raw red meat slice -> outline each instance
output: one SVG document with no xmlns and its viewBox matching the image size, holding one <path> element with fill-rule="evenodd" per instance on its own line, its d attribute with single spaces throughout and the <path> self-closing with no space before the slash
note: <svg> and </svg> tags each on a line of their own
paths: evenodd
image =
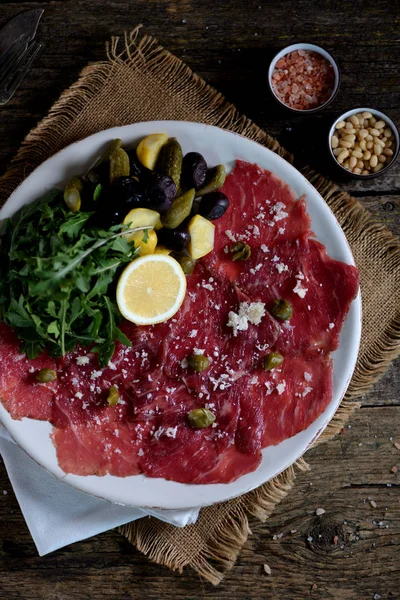
<svg viewBox="0 0 400 600">
<path fill-rule="evenodd" d="M 260 249 L 254 251 L 250 259 L 246 261 L 237 282 L 239 287 L 253 300 L 263 301 L 269 310 L 276 299 L 283 298 L 290 302 L 293 308 L 293 316 L 290 321 L 281 323 L 281 334 L 278 338 L 276 348 L 286 353 L 300 353 L 319 350 L 332 351 L 338 347 L 339 335 L 345 317 L 358 289 L 358 271 L 353 267 L 328 257 L 322 244 L 305 236 L 281 243 L 275 243 L 266 254 Z"/>
<path fill-rule="evenodd" d="M 232 201 L 228 211 L 216 224 L 216 247 L 188 278 L 188 293 L 180 310 L 172 320 L 150 327 L 139 327 L 126 322 L 121 326 L 133 345 L 128 348 L 117 342 L 114 356 L 106 368 L 99 369 L 97 355 L 80 347 L 60 361 L 55 361 L 44 355 L 30 362 L 21 354 L 17 338 L 7 326 L 0 324 L 0 397 L 14 418 L 29 417 L 48 420 L 54 424 L 53 438 L 60 466 L 67 472 L 83 475 L 132 475 L 142 472 L 149 476 L 187 483 L 227 483 L 257 468 L 261 458 L 261 449 L 290 437 L 309 426 L 327 406 L 332 396 L 332 366 L 328 352 L 337 348 L 343 322 L 358 287 L 357 269 L 329 258 L 323 245 L 311 238 L 310 223 L 304 199 L 297 201 L 288 186 L 271 173 L 239 160 L 222 189 Z M 266 311 L 258 324 L 248 323 L 247 330 L 229 328 L 230 314 L 259 301 Z M 188 410 L 206 406 L 216 414 L 215 424 L 205 429 L 192 429 L 187 418 Z M 274 319 L 269 312 L 276 297 L 288 299 L 294 308 L 290 323 Z M 250 260 L 234 263 L 228 251 L 233 239 L 251 244 L 252 253 Z M 211 361 L 208 369 L 200 374 L 192 372 L 185 363 L 188 355 L 204 353 Z M 267 372 L 262 369 L 263 357 L 272 350 L 283 353 L 284 361 L 281 367 Z M 44 366 L 56 369 L 59 377 L 54 384 L 38 384 L 33 376 Z M 111 385 L 117 386 L 120 397 L 116 406 L 108 406 L 107 398 Z"/>
<path fill-rule="evenodd" d="M 266 248 L 277 241 L 281 242 L 292 239 L 305 234 L 309 235 L 310 219 L 306 211 L 306 205 L 304 199 L 297 201 L 291 188 L 272 173 L 262 169 L 257 165 L 247 163 L 243 161 L 236 161 L 235 168 L 227 178 L 222 190 L 230 200 L 230 206 L 222 218 L 215 222 L 216 227 L 214 251 L 204 258 L 204 263 L 211 269 L 232 281 L 236 280 L 243 267 L 243 262 L 233 262 L 230 255 L 229 248 L 236 241 L 242 241 L 248 243 L 252 249 L 261 247 Z"/>
<path fill-rule="evenodd" d="M 256 468 L 261 459 L 259 451 L 252 455 L 243 454 L 234 446 L 235 434 L 238 422 L 238 398 L 228 392 L 222 393 L 214 393 L 211 403 L 205 405 L 216 414 L 216 421 L 212 428 L 194 429 L 187 425 L 187 410 L 200 407 L 204 404 L 193 396 L 188 395 L 186 403 L 177 411 L 160 415 L 159 425 L 145 449 L 144 454 L 140 461 L 140 468 L 148 476 L 159 477 L 184 483 L 227 483 Z"/>
<path fill-rule="evenodd" d="M 57 386 L 57 382 L 43 384 L 36 381 L 36 375 L 43 368 L 57 369 L 56 361 L 45 354 L 30 361 L 19 349 L 19 341 L 10 327 L 0 322 L 0 399 L 5 407 L 14 419 L 19 419 L 26 417 L 41 420 L 50 420 L 52 412 L 52 403 Z"/>
<path fill-rule="evenodd" d="M 236 438 L 236 445 L 241 452 L 253 453 L 267 446 L 275 445 L 308 427 L 327 407 L 332 397 L 332 364 L 329 358 L 322 356 L 306 359 L 300 356 L 286 357 L 281 368 L 270 371 L 259 370 L 245 376 L 236 383 L 234 392 L 240 399 L 240 416 Z"/>
</svg>

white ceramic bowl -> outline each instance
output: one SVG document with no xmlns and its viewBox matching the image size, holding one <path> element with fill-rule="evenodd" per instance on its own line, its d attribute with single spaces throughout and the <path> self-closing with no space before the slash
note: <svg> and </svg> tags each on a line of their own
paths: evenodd
<svg viewBox="0 0 400 600">
<path fill-rule="evenodd" d="M 338 91 L 340 83 L 340 74 L 337 64 L 331 55 L 325 50 L 317 45 L 304 43 L 298 43 L 286 47 L 283 49 L 275 56 L 271 62 L 268 73 L 268 81 L 270 90 L 277 102 L 287 109 L 295 113 L 308 114 L 318 112 L 332 102 Z M 293 108 L 284 103 L 280 99 L 275 93 L 272 83 L 272 76 L 277 62 L 284 56 L 291 52 L 296 51 L 297 50 L 304 50 L 316 52 L 325 58 L 333 67 L 335 77 L 334 86 L 332 93 L 328 100 L 324 103 L 314 108 L 302 110 Z"/>
<path fill-rule="evenodd" d="M 328 144 L 330 153 L 333 160 L 339 169 L 350 177 L 352 178 L 365 180 L 366 179 L 372 179 L 380 176 L 388 171 L 394 164 L 399 154 L 400 146 L 400 140 L 399 131 L 393 120 L 384 113 L 378 110 L 371 108 L 367 108 L 355 108 L 344 113 L 334 121 L 329 131 L 328 138 Z M 377 173 L 371 173 L 367 175 L 356 174 L 349 171 L 342 166 L 337 160 L 333 153 L 333 150 L 331 146 L 331 139 L 335 131 L 336 125 L 339 121 L 344 120 L 355 114 L 362 113 L 365 112 L 369 112 L 378 119 L 384 120 L 392 131 L 395 145 L 394 153 L 390 162 Z"/>
<path fill-rule="evenodd" d="M 257 469 L 228 484 L 190 485 L 140 475 L 123 478 L 107 475 L 103 477 L 90 476 L 85 477 L 64 473 L 58 465 L 55 449 L 50 437 L 52 427 L 49 423 L 29 419 L 13 420 L 0 402 L 0 420 L 12 437 L 34 460 L 59 479 L 80 490 L 115 503 L 133 506 L 175 509 L 208 505 L 240 495 L 257 487 L 278 474 L 298 459 L 321 433 L 334 415 L 347 388 L 356 363 L 361 331 L 361 300 L 359 294 L 352 304 L 341 334 L 339 348 L 332 355 L 334 363 L 332 399 L 325 411 L 305 430 L 275 446 L 264 448 L 262 461 Z M 180 141 L 184 152 L 195 151 L 202 153 L 211 166 L 222 162 L 230 171 L 236 159 L 248 160 L 272 171 L 292 187 L 297 197 L 305 196 L 313 232 L 325 245 L 330 256 L 353 265 L 354 260 L 344 234 L 331 210 L 309 181 L 284 159 L 259 144 L 239 135 L 215 127 L 197 123 L 165 121 L 154 121 L 118 127 L 97 133 L 64 149 L 39 166 L 12 194 L 0 212 L 0 220 L 10 216 L 18 209 L 54 188 L 63 185 L 74 176 L 85 172 L 113 138 L 120 138 L 127 147 L 137 144 L 141 138 L 151 133 L 164 132 Z"/>
</svg>

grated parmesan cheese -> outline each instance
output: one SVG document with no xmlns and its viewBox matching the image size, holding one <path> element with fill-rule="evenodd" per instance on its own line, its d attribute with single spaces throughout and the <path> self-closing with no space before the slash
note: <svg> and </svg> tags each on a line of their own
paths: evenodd
<svg viewBox="0 0 400 600">
<path fill-rule="evenodd" d="M 286 387 L 286 381 L 284 380 L 276 386 L 278 393 L 280 396 L 284 391 Z"/>
<path fill-rule="evenodd" d="M 304 372 L 304 379 L 309 382 L 310 381 L 312 380 L 312 374 L 307 372 Z"/>
<path fill-rule="evenodd" d="M 261 249 L 264 253 L 268 253 L 269 252 L 269 248 L 264 244 L 261 245 Z"/>
<path fill-rule="evenodd" d="M 89 357 L 87 356 L 79 356 L 76 358 L 76 362 L 79 366 L 88 364 L 90 361 Z"/>
<path fill-rule="evenodd" d="M 261 302 L 255 302 L 251 303 L 245 302 L 240 303 L 238 313 L 230 311 L 228 315 L 229 318 L 227 326 L 233 328 L 233 334 L 236 338 L 238 331 L 244 331 L 248 329 L 248 323 L 258 325 L 265 314 L 265 304 Z"/>
<path fill-rule="evenodd" d="M 288 266 L 283 263 L 276 263 L 275 265 L 279 273 L 282 273 L 284 271 L 289 271 Z"/>
<path fill-rule="evenodd" d="M 335 326 L 335 324 L 331 322 L 330 324 L 329 322 L 329 329 L 333 329 Z"/>
<path fill-rule="evenodd" d="M 311 392 L 313 388 L 311 387 L 306 387 L 302 393 L 303 398 L 304 397 L 309 393 Z"/>
<path fill-rule="evenodd" d="M 293 288 L 293 292 L 299 295 L 299 297 L 303 299 L 305 296 L 308 290 L 308 288 L 305 288 L 301 287 L 301 281 L 299 280 L 297 280 L 295 288 Z"/>
<path fill-rule="evenodd" d="M 167 428 L 166 432 L 165 430 L 165 435 L 168 437 L 175 439 L 177 434 L 178 426 L 173 427 L 175 428 L 171 427 Z"/>
<path fill-rule="evenodd" d="M 233 235 L 231 230 L 226 230 L 225 233 L 229 240 L 233 242 L 236 242 L 236 240 L 234 236 Z"/>
</svg>

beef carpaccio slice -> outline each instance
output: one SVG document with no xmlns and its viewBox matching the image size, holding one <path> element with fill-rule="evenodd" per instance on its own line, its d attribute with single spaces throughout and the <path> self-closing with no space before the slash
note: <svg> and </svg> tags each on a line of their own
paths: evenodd
<svg viewBox="0 0 400 600">
<path fill-rule="evenodd" d="M 304 199 L 297 200 L 289 187 L 272 173 L 239 160 L 221 190 L 230 198 L 230 205 L 224 216 L 216 222 L 214 251 L 199 262 L 193 274 L 187 277 L 187 293 L 182 307 L 172 319 L 159 325 L 139 327 L 125 321 L 121 327 L 132 343 L 129 348 L 117 342 L 115 354 L 106 368 L 99 368 L 96 354 L 81 347 L 57 362 L 44 354 L 35 360 L 29 360 L 20 352 L 17 338 L 9 327 L 0 323 L 0 397 L 13 418 L 27 417 L 48 420 L 54 425 L 53 438 L 60 466 L 66 472 L 82 475 L 106 475 L 127 476 L 139 473 L 185 483 L 228 483 L 258 467 L 263 448 L 280 442 L 307 428 L 327 407 L 332 397 L 332 364 L 329 353 L 337 348 L 344 320 L 358 289 L 358 273 L 355 268 L 330 258 L 322 244 L 313 239 Z M 191 429 L 187 417 L 188 410 L 205 407 L 215 413 L 215 423 L 204 429 Z M 256 322 L 250 321 L 234 330 L 230 316 L 253 303 L 264 309 Z M 269 313 L 277 298 L 287 299 L 294 309 L 291 321 L 279 321 Z M 235 241 L 243 241 L 251 246 L 251 258 L 245 261 L 232 262 L 230 247 Z M 193 354 L 205 354 L 211 362 L 206 371 L 195 373 L 188 368 L 187 357 Z M 270 351 L 279 352 L 284 356 L 283 365 L 270 371 L 263 370 L 263 360 Z M 46 366 L 58 372 L 57 382 L 41 385 L 35 378 L 37 372 Z M 119 399 L 117 405 L 109 406 L 107 399 L 110 386 L 118 387 Z"/>
</svg>

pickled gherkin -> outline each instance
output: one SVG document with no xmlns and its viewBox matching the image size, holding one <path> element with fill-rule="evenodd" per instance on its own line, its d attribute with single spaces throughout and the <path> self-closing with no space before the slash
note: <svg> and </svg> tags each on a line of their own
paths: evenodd
<svg viewBox="0 0 400 600">
<path fill-rule="evenodd" d="M 113 181 L 120 177 L 126 177 L 130 175 L 130 163 L 129 156 L 123 148 L 116 148 L 112 153 L 110 157 L 110 182 L 113 183 Z"/>
<path fill-rule="evenodd" d="M 197 191 L 197 196 L 203 196 L 218 189 L 222 187 L 225 181 L 226 177 L 226 172 L 225 167 L 222 163 L 210 169 L 207 174 L 206 180 L 204 186 Z"/>
<path fill-rule="evenodd" d="M 162 221 L 163 226 L 169 229 L 174 229 L 180 225 L 190 214 L 192 209 L 193 203 L 195 196 L 195 190 L 191 189 L 176 198 L 173 202 L 167 213 L 163 216 Z"/>
<path fill-rule="evenodd" d="M 177 189 L 179 188 L 181 176 L 183 155 L 181 146 L 180 145 L 176 138 L 172 138 L 161 148 L 156 167 L 156 171 L 164 175 L 171 177 L 175 184 Z"/>
<path fill-rule="evenodd" d="M 80 177 L 75 177 L 67 183 L 64 192 L 64 200 L 68 208 L 74 213 L 79 211 L 81 207 L 81 194 L 83 186 Z"/>
<path fill-rule="evenodd" d="M 95 167 L 97 167 L 101 164 L 109 160 L 110 160 L 111 156 L 114 152 L 116 150 L 122 147 L 122 143 L 123 143 L 121 139 L 117 138 L 111 142 L 104 152 L 100 157 L 97 162 L 96 161 Z"/>
</svg>

